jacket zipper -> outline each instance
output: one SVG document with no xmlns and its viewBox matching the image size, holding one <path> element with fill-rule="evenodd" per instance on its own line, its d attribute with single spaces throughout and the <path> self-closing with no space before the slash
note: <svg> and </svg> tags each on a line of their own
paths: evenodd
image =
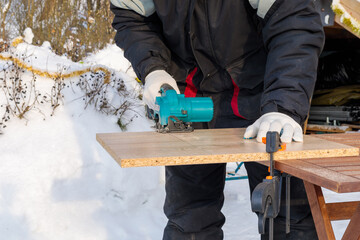
<svg viewBox="0 0 360 240">
<path fill-rule="evenodd" d="M 192 1 L 191 9 L 190 24 L 189 34 L 190 40 L 190 44 L 192 52 L 193 55 L 196 61 L 196 65 L 202 72 L 202 70 L 199 64 L 198 64 L 199 62 L 196 56 L 193 44 L 193 41 L 195 38 L 196 37 L 192 31 L 192 27 L 193 15 L 194 10 L 196 1 Z M 216 69 L 212 72 L 208 73 L 205 77 L 210 77 L 216 74 L 219 71 Z M 211 45 L 211 49 L 212 53 L 213 53 L 212 43 Z M 207 18 L 207 9 L 205 12 Z M 208 20 L 206 17 L 207 24 L 208 26 Z M 210 42 L 211 44 L 211 41 Z"/>
</svg>

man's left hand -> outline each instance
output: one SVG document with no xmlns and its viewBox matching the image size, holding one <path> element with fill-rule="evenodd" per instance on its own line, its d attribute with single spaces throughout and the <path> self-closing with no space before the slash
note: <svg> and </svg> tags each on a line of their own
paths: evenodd
<svg viewBox="0 0 360 240">
<path fill-rule="evenodd" d="M 256 138 L 258 142 L 262 142 L 262 138 L 266 136 L 267 131 L 276 131 L 281 134 L 280 138 L 283 143 L 289 143 L 293 140 L 296 142 L 303 142 L 303 135 L 301 126 L 293 119 L 289 116 L 278 112 L 271 112 L 263 115 L 247 128 L 244 135 L 244 138 Z"/>
</svg>

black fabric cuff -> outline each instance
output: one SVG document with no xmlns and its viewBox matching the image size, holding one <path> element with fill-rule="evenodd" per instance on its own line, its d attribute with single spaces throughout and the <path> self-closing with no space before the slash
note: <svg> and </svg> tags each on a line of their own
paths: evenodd
<svg viewBox="0 0 360 240">
<path fill-rule="evenodd" d="M 304 122 L 304 120 L 299 116 L 284 108 L 283 108 L 275 103 L 276 102 L 271 102 L 269 103 L 268 103 L 264 106 L 261 109 L 261 113 L 262 115 L 270 112 L 277 112 L 285 114 L 289 116 L 302 126 L 302 125 Z"/>
</svg>

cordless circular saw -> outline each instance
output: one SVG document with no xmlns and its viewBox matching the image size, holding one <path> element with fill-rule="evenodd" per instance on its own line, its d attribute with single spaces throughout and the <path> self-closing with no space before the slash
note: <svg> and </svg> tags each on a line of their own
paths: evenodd
<svg viewBox="0 0 360 240">
<path fill-rule="evenodd" d="M 159 107 L 155 110 L 147 108 L 147 115 L 150 119 L 154 119 L 156 123 L 156 127 L 157 131 L 162 133 L 173 132 L 189 132 L 193 131 L 192 122 L 208 122 L 212 120 L 213 116 L 214 108 L 212 99 L 209 97 L 187 97 L 183 94 L 178 94 L 169 84 L 163 84 L 160 90 L 161 96 L 157 97 L 156 98 L 155 104 Z"/>
</svg>

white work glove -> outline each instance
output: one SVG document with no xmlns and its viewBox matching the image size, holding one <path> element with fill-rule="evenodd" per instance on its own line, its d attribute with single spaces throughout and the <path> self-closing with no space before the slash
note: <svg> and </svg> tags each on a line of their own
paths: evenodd
<svg viewBox="0 0 360 240">
<path fill-rule="evenodd" d="M 244 135 L 244 138 L 252 138 L 256 137 L 258 142 L 262 142 L 262 138 L 266 136 L 267 131 L 275 131 L 281 134 L 280 138 L 283 143 L 289 143 L 293 140 L 296 142 L 303 142 L 303 135 L 301 126 L 294 120 L 290 116 L 277 112 L 271 112 L 263 115 L 247 128 Z"/>
<path fill-rule="evenodd" d="M 161 86 L 164 84 L 168 84 L 179 94 L 180 92 L 176 82 L 166 71 L 162 70 L 155 70 L 147 75 L 145 79 L 145 83 L 143 91 L 143 100 L 147 106 L 151 109 L 156 110 L 160 110 L 157 108 L 159 108 L 155 103 L 156 98 L 157 96 L 161 96 L 160 91 Z"/>
</svg>

